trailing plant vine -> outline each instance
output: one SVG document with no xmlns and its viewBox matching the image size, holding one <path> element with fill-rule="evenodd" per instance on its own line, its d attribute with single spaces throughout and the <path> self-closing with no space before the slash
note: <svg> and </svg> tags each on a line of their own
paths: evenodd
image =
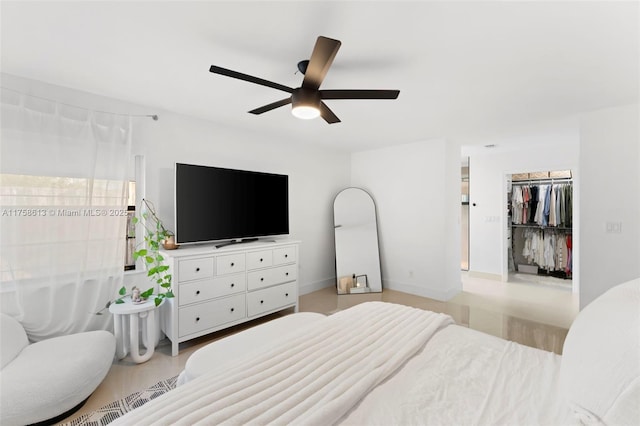
<svg viewBox="0 0 640 426">
<path fill-rule="evenodd" d="M 163 242 L 168 238 L 174 236 L 173 232 L 166 229 L 156 213 L 153 204 L 149 201 L 143 198 L 142 203 L 140 217 L 136 216 L 132 218 L 133 223 L 138 226 L 143 226 L 144 230 L 144 243 L 140 249 L 136 250 L 133 254 L 134 260 L 141 259 L 147 267 L 147 276 L 153 280 L 163 291 L 155 295 L 154 300 L 155 306 L 159 306 L 164 298 L 173 298 L 174 296 L 172 289 L 172 276 L 169 272 L 169 266 L 165 264 L 165 260 L 160 252 Z M 127 291 L 125 285 L 119 289 L 118 293 L 119 297 L 112 301 L 109 301 L 101 311 L 95 314 L 101 315 L 103 310 L 108 308 L 112 303 L 119 304 L 125 303 L 124 298 L 131 295 Z M 154 295 L 155 288 L 151 287 L 145 291 L 140 293 L 140 297 L 145 300 Z"/>
<path fill-rule="evenodd" d="M 155 305 L 157 306 L 161 303 L 163 298 L 170 298 L 174 297 L 172 290 L 172 276 L 169 272 L 169 266 L 165 264 L 165 260 L 159 251 L 164 241 L 168 238 L 174 235 L 171 231 L 167 230 L 155 212 L 153 204 L 147 200 L 142 199 L 143 207 L 141 214 L 142 220 L 136 216 L 133 219 L 133 223 L 137 225 L 141 223 L 144 228 L 144 239 L 145 247 L 138 250 L 133 253 L 134 260 L 141 259 L 144 261 L 147 267 L 147 276 L 151 278 L 164 292 L 155 295 Z M 144 298 L 145 293 L 147 298 L 153 293 L 153 288 L 151 288 L 140 295 Z"/>
</svg>

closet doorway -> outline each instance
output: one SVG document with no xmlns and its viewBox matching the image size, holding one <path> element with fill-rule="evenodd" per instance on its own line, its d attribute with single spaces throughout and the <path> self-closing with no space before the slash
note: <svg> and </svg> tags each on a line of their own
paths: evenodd
<svg viewBox="0 0 640 426">
<path fill-rule="evenodd" d="M 462 161 L 461 172 L 461 221 L 460 219 L 461 227 L 461 270 L 465 271 L 469 271 L 469 231 L 470 233 L 469 224 L 469 157 L 464 157 Z"/>
<path fill-rule="evenodd" d="M 554 171 L 514 173 L 506 176 L 507 188 L 507 261 L 509 282 L 520 282 L 552 286 L 573 291 L 573 250 L 574 204 L 573 177 L 571 169 Z"/>
</svg>

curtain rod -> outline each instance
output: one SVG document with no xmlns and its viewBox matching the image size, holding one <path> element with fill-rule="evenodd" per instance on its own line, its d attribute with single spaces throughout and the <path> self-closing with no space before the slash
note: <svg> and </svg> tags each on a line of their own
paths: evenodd
<svg viewBox="0 0 640 426">
<path fill-rule="evenodd" d="M 66 103 L 61 102 L 56 100 L 43 97 L 35 95 L 28 94 L 17 90 L 0 86 L 4 90 L 12 91 L 21 95 L 27 96 L 47 101 L 74 108 L 83 109 L 87 111 L 93 111 L 108 114 L 125 116 L 150 118 L 156 121 L 160 120 L 158 114 L 136 114 L 116 113 L 105 111 L 97 110 Z"/>
</svg>

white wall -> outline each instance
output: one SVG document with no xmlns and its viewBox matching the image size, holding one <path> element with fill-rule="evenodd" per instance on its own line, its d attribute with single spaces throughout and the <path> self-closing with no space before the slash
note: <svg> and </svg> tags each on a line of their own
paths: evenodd
<svg viewBox="0 0 640 426">
<path fill-rule="evenodd" d="M 351 184 L 366 190 L 372 195 L 377 205 L 383 287 L 440 300 L 447 300 L 462 290 L 460 270 L 460 174 L 459 145 L 443 140 L 431 140 L 386 148 L 360 152 L 352 154 L 352 171 Z"/>
<path fill-rule="evenodd" d="M 612 286 L 640 276 L 640 129 L 639 109 L 636 105 L 606 109 L 583 115 L 580 125 L 581 148 L 580 163 L 582 180 L 580 204 L 581 218 L 580 232 L 581 240 L 581 274 L 580 307 L 585 306 Z M 621 233 L 607 233 L 607 224 L 621 224 Z"/>
<path fill-rule="evenodd" d="M 572 169 L 574 181 L 574 230 L 580 221 L 578 205 L 580 183 L 579 156 L 579 136 L 577 120 L 571 119 L 548 128 L 530 129 L 526 135 L 488 140 L 484 144 L 496 144 L 495 148 L 476 147 L 463 147 L 463 156 L 469 156 L 469 170 L 470 204 L 469 211 L 470 233 L 469 272 L 497 279 L 506 279 L 507 246 L 506 241 L 508 226 L 505 176 L 514 173 Z M 574 281 L 578 283 L 579 279 L 575 271 L 580 261 L 579 250 L 574 251 Z M 574 245 L 578 247 L 579 235 L 574 232 Z"/>
<path fill-rule="evenodd" d="M 65 103 L 104 111 L 139 114 L 157 114 L 161 117 L 157 122 L 147 118 L 134 118 L 133 155 L 144 155 L 146 162 L 146 197 L 154 203 L 162 220 L 172 227 L 174 220 L 173 191 L 173 168 L 175 162 L 180 162 L 288 174 L 290 189 L 290 237 L 301 241 L 300 255 L 300 293 L 304 294 L 335 283 L 332 200 L 339 190 L 349 185 L 350 175 L 350 153 L 331 149 L 306 146 L 300 141 L 266 139 L 263 135 L 165 111 L 150 108 L 10 75 L 2 74 L 2 86 Z"/>
</svg>

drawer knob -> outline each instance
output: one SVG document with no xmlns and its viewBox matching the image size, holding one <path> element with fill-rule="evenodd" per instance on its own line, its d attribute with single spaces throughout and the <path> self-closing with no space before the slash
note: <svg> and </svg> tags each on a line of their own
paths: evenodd
<svg viewBox="0 0 640 426">
<path fill-rule="evenodd" d="M 233 307 L 229 310 L 232 312 L 234 312 L 234 308 Z"/>
<path fill-rule="evenodd" d="M 236 285 L 233 283 L 231 283 L 230 286 L 232 288 Z"/>
<path fill-rule="evenodd" d="M 201 317 L 196 317 L 196 322 L 199 322 L 200 318 Z"/>
<path fill-rule="evenodd" d="M 196 272 L 199 272 L 200 270 L 200 269 L 198 266 L 196 269 Z"/>
<path fill-rule="evenodd" d="M 260 258 L 260 262 L 263 262 L 263 258 Z"/>
<path fill-rule="evenodd" d="M 199 295 L 200 293 L 200 292 L 198 289 L 196 292 L 196 295 Z"/>
<path fill-rule="evenodd" d="M 232 268 L 234 266 L 234 262 L 231 262 L 230 266 L 231 265 Z"/>
<path fill-rule="evenodd" d="M 289 294 L 287 293 L 285 293 L 285 295 L 287 298 Z"/>
<path fill-rule="evenodd" d="M 260 303 L 263 304 L 264 302 L 264 300 L 261 300 Z"/>
<path fill-rule="evenodd" d="M 285 276 L 288 276 L 290 274 L 287 272 L 286 271 Z"/>
<path fill-rule="evenodd" d="M 284 257 L 287 258 L 288 258 L 288 254 L 285 254 Z"/>
<path fill-rule="evenodd" d="M 261 282 L 265 280 L 264 279 L 262 276 L 260 279 Z"/>
</svg>

